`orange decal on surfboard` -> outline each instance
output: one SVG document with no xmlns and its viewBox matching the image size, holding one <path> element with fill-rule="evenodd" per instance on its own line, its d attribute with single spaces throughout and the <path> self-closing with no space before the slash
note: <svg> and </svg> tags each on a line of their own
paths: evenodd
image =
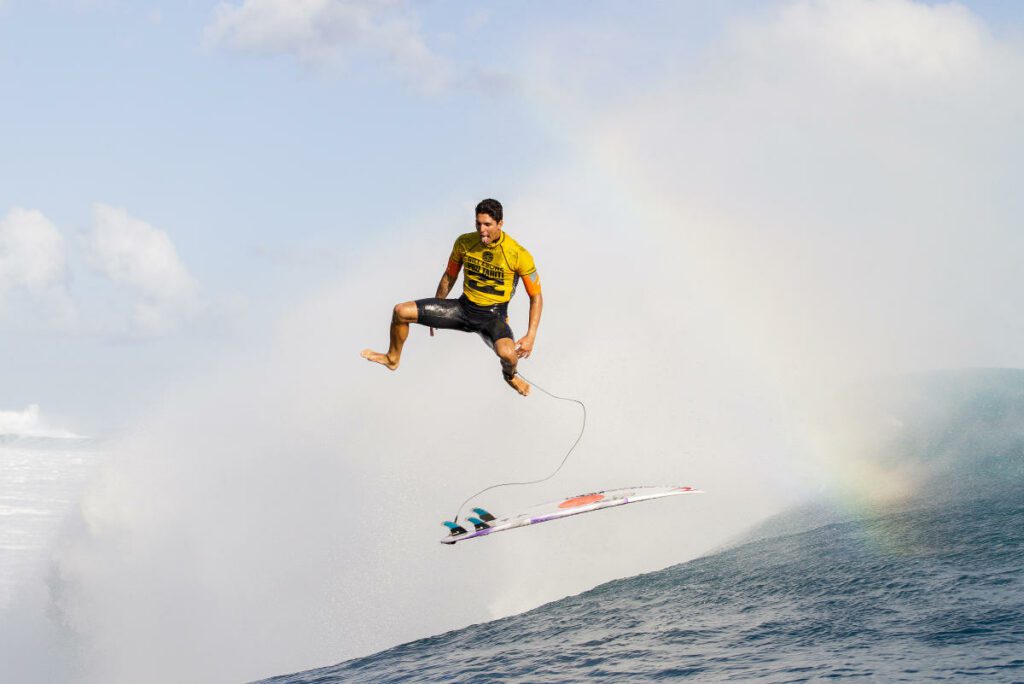
<svg viewBox="0 0 1024 684">
<path fill-rule="evenodd" d="M 566 500 L 559 504 L 559 508 L 572 508 L 600 501 L 604 498 L 605 495 L 598 493 L 597 493 L 580 496 Z"/>
</svg>

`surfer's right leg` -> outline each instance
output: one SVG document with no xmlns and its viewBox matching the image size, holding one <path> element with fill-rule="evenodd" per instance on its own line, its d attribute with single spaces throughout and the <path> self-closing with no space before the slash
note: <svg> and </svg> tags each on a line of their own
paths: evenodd
<svg viewBox="0 0 1024 684">
<path fill-rule="evenodd" d="M 368 360 L 381 364 L 394 371 L 398 367 L 403 346 L 408 336 L 410 323 L 416 323 L 433 328 L 468 330 L 466 317 L 458 300 L 443 298 L 427 298 L 395 305 L 390 332 L 390 346 L 387 353 L 380 353 L 367 349 L 362 351 L 362 356 Z"/>
<path fill-rule="evenodd" d="M 417 302 L 411 301 L 397 304 L 394 308 L 389 334 L 390 340 L 389 350 L 385 353 L 376 352 L 366 348 L 361 352 L 361 356 L 369 361 L 375 362 L 395 371 L 399 365 L 403 346 L 408 336 L 409 323 L 417 322 L 418 318 Z"/>
</svg>

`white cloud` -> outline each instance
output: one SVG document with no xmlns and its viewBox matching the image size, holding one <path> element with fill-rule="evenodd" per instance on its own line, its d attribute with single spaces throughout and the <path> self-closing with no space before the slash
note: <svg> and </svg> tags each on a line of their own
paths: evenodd
<svg viewBox="0 0 1024 684">
<path fill-rule="evenodd" d="M 55 226 L 39 211 L 14 208 L 0 222 L 0 306 L 9 293 L 20 291 L 27 294 L 31 303 L 41 304 L 48 313 L 51 322 L 66 323 L 74 317 L 74 311 L 66 291 L 66 253 L 64 240 Z"/>
<path fill-rule="evenodd" d="M 14 435 L 24 437 L 47 437 L 68 439 L 80 437 L 73 432 L 49 426 L 40 418 L 40 406 L 32 404 L 22 411 L 0 411 L 0 435 Z"/>
<path fill-rule="evenodd" d="M 61 282 L 65 266 L 63 239 L 53 224 L 41 212 L 14 208 L 0 223 L 0 286 L 22 286 L 32 289 L 43 289 Z"/>
<path fill-rule="evenodd" d="M 363 56 L 381 60 L 420 90 L 430 92 L 442 89 L 452 81 L 452 67 L 446 59 L 434 53 L 427 45 L 414 15 L 404 2 L 393 0 L 246 0 L 240 4 L 222 3 L 216 8 L 212 21 L 205 29 L 206 44 L 248 53 L 274 55 L 288 54 L 313 67 L 339 67 Z"/>
<path fill-rule="evenodd" d="M 732 44 L 738 55 L 753 59 L 768 58 L 763 67 L 785 68 L 788 81 L 796 74 L 809 74 L 823 69 L 842 77 L 842 82 L 853 85 L 869 80 L 876 85 L 944 83 L 947 79 L 971 77 L 994 47 L 985 25 L 965 8 L 956 4 L 930 6 L 904 0 L 857 0 L 850 2 L 803 1 L 791 3 L 767 24 L 750 23 L 736 29 Z"/>
<path fill-rule="evenodd" d="M 198 307 L 198 284 L 181 261 L 172 242 L 166 233 L 137 218 L 130 216 L 125 210 L 98 203 L 94 206 L 94 229 L 88 237 L 87 246 L 95 266 L 115 283 L 126 286 L 138 295 L 133 318 L 139 332 L 150 334 L 168 332 L 184 319 L 195 313 Z"/>
</svg>

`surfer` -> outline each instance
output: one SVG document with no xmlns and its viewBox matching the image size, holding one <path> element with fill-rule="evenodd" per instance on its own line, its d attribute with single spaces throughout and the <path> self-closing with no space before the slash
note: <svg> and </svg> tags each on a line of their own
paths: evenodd
<svg viewBox="0 0 1024 684">
<path fill-rule="evenodd" d="M 503 230 L 503 206 L 495 199 L 485 199 L 476 206 L 476 231 L 458 236 L 456 240 L 445 271 L 440 279 L 435 297 L 400 303 L 394 307 L 390 330 L 390 345 L 386 354 L 366 349 L 361 352 L 362 357 L 393 370 L 398 369 L 403 346 L 407 337 L 410 322 L 428 326 L 432 337 L 438 327 L 479 333 L 499 357 L 504 380 L 523 396 L 529 395 L 530 385 L 517 374 L 518 359 L 529 357 L 533 350 L 543 305 L 539 277 L 531 254 Z M 516 342 L 508 324 L 507 307 L 521 278 L 530 300 L 528 332 Z M 463 293 L 458 299 L 447 299 L 449 292 L 464 266 Z"/>
</svg>

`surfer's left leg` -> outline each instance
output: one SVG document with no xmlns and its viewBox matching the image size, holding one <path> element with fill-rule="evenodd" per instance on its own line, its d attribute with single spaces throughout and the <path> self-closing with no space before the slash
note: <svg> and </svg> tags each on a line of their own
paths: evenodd
<svg viewBox="0 0 1024 684">
<path fill-rule="evenodd" d="M 409 324 L 418 321 L 418 311 L 416 302 L 411 301 L 399 304 L 394 307 L 392 320 L 389 333 L 390 343 L 388 352 L 384 353 L 376 352 L 367 348 L 361 352 L 361 356 L 369 361 L 381 364 L 391 370 L 396 370 L 399 365 L 403 346 L 408 336 Z"/>
<path fill-rule="evenodd" d="M 517 369 L 518 357 L 516 353 L 514 340 L 510 337 L 498 339 L 494 343 L 494 349 L 500 360 L 501 364 L 503 377 L 507 384 L 523 396 L 527 396 L 530 391 L 530 385 L 522 378 L 517 375 Z"/>
</svg>

